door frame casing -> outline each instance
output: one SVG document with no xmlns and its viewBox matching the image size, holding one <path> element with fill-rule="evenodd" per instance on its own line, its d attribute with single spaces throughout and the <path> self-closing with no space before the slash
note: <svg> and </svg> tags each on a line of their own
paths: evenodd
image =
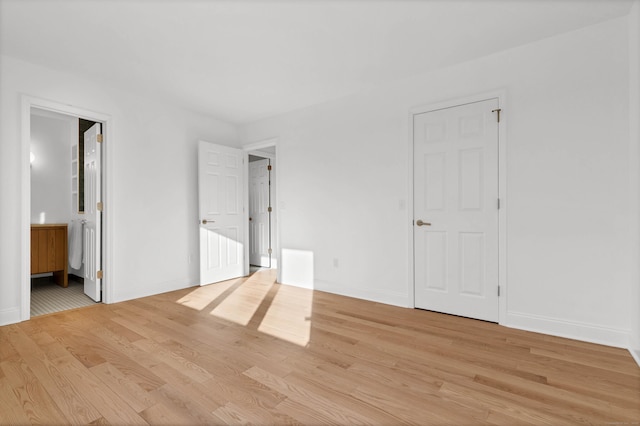
<svg viewBox="0 0 640 426">
<path fill-rule="evenodd" d="M 111 137 L 112 133 L 112 119 L 110 115 L 78 107 L 26 95 L 21 96 L 21 202 L 20 206 L 21 228 L 21 266 L 20 279 L 21 289 L 20 320 L 25 321 L 30 319 L 30 256 L 31 244 L 30 240 L 31 208 L 30 148 L 31 140 L 31 112 L 32 108 L 49 111 L 102 123 L 102 132 L 105 138 L 102 155 L 103 192 L 102 197 L 105 206 L 102 216 L 103 232 L 102 249 L 102 269 L 105 275 L 102 281 L 103 291 L 103 303 L 110 303 L 113 295 L 112 281 L 113 273 L 113 220 L 112 215 L 113 209 L 111 157 L 113 150 Z"/>
<path fill-rule="evenodd" d="M 498 311 L 499 317 L 498 324 L 504 324 L 506 320 L 508 295 L 507 280 L 507 212 L 508 208 L 507 195 L 507 140 L 506 136 L 507 114 L 505 114 L 507 103 L 507 93 L 506 88 L 494 91 L 417 106 L 410 109 L 408 119 L 408 185 L 409 189 L 408 218 L 409 266 L 408 275 L 409 279 L 408 288 L 408 307 L 415 308 L 415 274 L 414 215 L 414 116 L 429 112 L 497 98 L 501 114 L 498 126 L 498 196 L 500 200 L 500 208 L 498 212 L 498 284 L 500 288 L 500 293 Z"/>
<path fill-rule="evenodd" d="M 271 205 L 273 209 L 271 220 L 272 229 L 275 228 L 275 232 L 272 232 L 272 247 L 273 251 L 272 260 L 272 269 L 274 259 L 277 271 L 277 281 L 281 282 L 280 254 L 279 250 L 280 244 L 280 222 L 278 212 L 278 206 L 279 182 L 280 178 L 279 174 L 278 149 L 278 138 L 276 137 L 242 145 L 242 149 L 249 154 L 255 153 L 256 155 L 271 159 L 274 170 L 273 177 L 276 183 L 272 187 L 273 192 Z M 248 209 L 248 195 L 249 191 L 248 176 L 248 164 L 247 166 L 246 183 L 245 187 L 247 203 L 247 211 Z M 248 251 L 249 243 L 248 220 L 248 214 L 247 213 L 247 230 L 245 240 L 245 244 Z M 265 153 L 260 150 L 272 147 L 275 149 L 275 154 Z M 247 268 L 249 268 L 249 259 L 247 255 Z"/>
</svg>

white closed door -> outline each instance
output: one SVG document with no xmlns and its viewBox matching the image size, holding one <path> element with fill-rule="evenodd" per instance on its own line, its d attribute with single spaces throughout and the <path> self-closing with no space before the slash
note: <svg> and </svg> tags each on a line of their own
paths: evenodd
<svg viewBox="0 0 640 426">
<path fill-rule="evenodd" d="M 243 276 L 245 259 L 244 232 L 245 227 L 244 196 L 244 166 L 247 154 L 241 150 L 201 141 L 199 145 L 198 160 L 199 164 L 198 173 L 199 194 L 200 286 Z"/>
<path fill-rule="evenodd" d="M 85 209 L 84 218 L 86 222 L 84 226 L 83 246 L 84 268 L 84 293 L 96 302 L 101 301 L 101 227 L 102 213 L 101 182 L 101 149 L 102 143 L 98 141 L 101 136 L 101 124 L 97 123 L 84 133 L 84 189 Z"/>
<path fill-rule="evenodd" d="M 271 167 L 269 158 L 264 160 L 253 161 L 249 163 L 249 205 L 250 261 L 251 265 L 271 268 L 271 252 L 270 200 L 270 169 Z"/>
<path fill-rule="evenodd" d="M 414 115 L 414 254 L 415 306 L 423 309 L 497 322 L 499 314 L 498 295 L 498 126 L 497 117 L 498 99 L 492 99 Z"/>
</svg>

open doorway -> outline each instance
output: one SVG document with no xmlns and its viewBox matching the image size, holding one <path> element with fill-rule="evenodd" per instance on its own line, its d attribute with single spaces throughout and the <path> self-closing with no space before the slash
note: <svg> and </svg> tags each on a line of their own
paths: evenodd
<svg viewBox="0 0 640 426">
<path fill-rule="evenodd" d="M 272 168 L 271 159 L 249 154 L 249 235 L 250 247 L 249 245 L 250 266 L 256 268 L 271 268 L 273 251 L 272 246 L 272 228 L 271 224 L 272 220 L 271 189 L 271 174 Z"/>
<path fill-rule="evenodd" d="M 37 102 L 30 102 L 23 110 L 25 117 L 23 147 L 28 149 L 29 165 L 24 194 L 29 202 L 23 205 L 24 219 L 28 219 L 23 258 L 28 261 L 23 278 L 22 320 L 26 320 L 31 317 L 91 305 L 102 300 L 102 240 L 101 236 L 102 214 L 102 120 L 98 117 L 83 116 L 55 108 L 40 107 Z"/>
<path fill-rule="evenodd" d="M 254 272 L 262 268 L 276 269 L 278 264 L 277 251 L 276 183 L 276 148 L 274 144 L 247 150 L 249 155 L 248 180 L 249 215 L 248 232 L 250 272 Z"/>
</svg>

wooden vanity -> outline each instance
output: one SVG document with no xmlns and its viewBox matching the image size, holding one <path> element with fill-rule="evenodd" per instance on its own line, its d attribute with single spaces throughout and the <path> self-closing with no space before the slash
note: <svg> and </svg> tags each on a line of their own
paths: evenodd
<svg viewBox="0 0 640 426">
<path fill-rule="evenodd" d="M 31 224 L 31 274 L 36 274 L 53 272 L 54 278 L 57 284 L 66 288 L 68 285 L 68 240 L 67 224 Z"/>
</svg>

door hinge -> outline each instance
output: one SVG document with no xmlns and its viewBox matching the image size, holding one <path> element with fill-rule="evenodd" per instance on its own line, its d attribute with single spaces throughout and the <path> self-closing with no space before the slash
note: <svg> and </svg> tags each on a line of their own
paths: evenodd
<svg viewBox="0 0 640 426">
<path fill-rule="evenodd" d="M 270 207 L 272 206 L 268 207 L 268 212 L 271 213 L 272 211 L 272 207 Z"/>
<path fill-rule="evenodd" d="M 97 134 L 97 143 L 103 143 L 103 135 L 101 134 Z"/>
<path fill-rule="evenodd" d="M 269 172 L 270 171 L 272 170 L 272 166 L 270 165 L 269 164 L 267 168 Z"/>
<path fill-rule="evenodd" d="M 499 123 L 500 121 L 501 109 L 500 108 L 492 110 L 492 112 L 497 112 L 497 122 Z"/>
<path fill-rule="evenodd" d="M 499 210 L 501 207 L 501 201 L 499 197 L 497 200 L 497 209 Z"/>
<path fill-rule="evenodd" d="M 102 270 L 98 270 L 96 274 L 96 278 L 99 279 L 103 279 L 103 272 Z"/>
<path fill-rule="evenodd" d="M 268 254 L 271 255 L 272 254 L 272 250 L 270 247 L 268 250 Z"/>
<path fill-rule="evenodd" d="M 103 210 L 103 206 L 104 208 L 103 202 L 98 202 L 96 208 L 96 210 L 102 212 Z"/>
<path fill-rule="evenodd" d="M 497 291 L 498 297 L 500 297 L 501 291 L 500 290 L 500 286 L 498 286 L 498 290 Z"/>
</svg>

